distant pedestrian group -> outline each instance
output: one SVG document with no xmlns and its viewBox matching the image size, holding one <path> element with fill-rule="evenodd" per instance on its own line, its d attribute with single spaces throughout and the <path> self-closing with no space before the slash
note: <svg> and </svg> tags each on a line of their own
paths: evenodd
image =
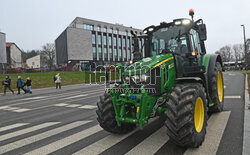
<svg viewBox="0 0 250 155">
<path fill-rule="evenodd" d="M 17 90 L 18 91 L 17 95 L 20 95 L 20 91 L 23 90 L 24 92 L 24 94 L 29 93 L 31 94 L 32 93 L 31 86 L 31 82 L 32 82 L 30 78 L 31 77 L 27 77 L 26 82 L 20 77 L 22 76 L 18 76 L 16 84 Z M 11 87 L 11 80 L 9 76 L 8 75 L 4 78 L 6 79 L 2 82 L 2 84 L 4 87 L 4 92 L 3 96 L 6 96 L 7 89 L 9 89 L 12 93 L 13 95 L 14 93 L 14 92 Z M 24 88 L 26 85 L 26 89 Z"/>
</svg>

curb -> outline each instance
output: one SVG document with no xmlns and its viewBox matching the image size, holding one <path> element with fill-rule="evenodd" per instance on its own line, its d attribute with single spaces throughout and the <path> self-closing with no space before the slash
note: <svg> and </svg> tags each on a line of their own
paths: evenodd
<svg viewBox="0 0 250 155">
<path fill-rule="evenodd" d="M 249 96 L 248 91 L 248 76 L 246 73 L 245 84 L 245 102 L 244 119 L 244 124 L 243 141 L 243 145 L 242 154 L 245 155 L 249 155 L 250 153 L 250 146 L 249 148 L 250 144 L 250 109 L 248 109 L 250 106 Z"/>
</svg>

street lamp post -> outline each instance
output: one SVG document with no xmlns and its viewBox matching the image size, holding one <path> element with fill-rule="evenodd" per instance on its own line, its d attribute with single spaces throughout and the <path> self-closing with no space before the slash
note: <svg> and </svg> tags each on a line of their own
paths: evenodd
<svg viewBox="0 0 250 155">
<path fill-rule="evenodd" d="M 247 49 L 246 40 L 245 29 L 245 25 L 242 24 L 241 26 L 243 27 L 244 43 L 244 47 L 245 57 L 245 65 L 247 68 L 248 63 L 247 62 Z"/>
</svg>

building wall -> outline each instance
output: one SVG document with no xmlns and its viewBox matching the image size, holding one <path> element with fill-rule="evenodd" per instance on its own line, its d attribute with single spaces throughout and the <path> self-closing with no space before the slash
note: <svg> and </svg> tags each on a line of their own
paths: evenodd
<svg viewBox="0 0 250 155">
<path fill-rule="evenodd" d="M 40 67 L 41 64 L 40 59 L 41 61 L 40 56 L 41 55 L 36 55 L 38 56 L 35 56 L 26 60 L 26 64 L 31 68 L 40 68 L 41 66 Z"/>
<path fill-rule="evenodd" d="M 14 44 L 10 46 L 10 54 L 11 68 L 20 68 L 22 67 L 22 63 L 21 52 L 19 48 Z"/>
<path fill-rule="evenodd" d="M 56 63 L 61 65 L 62 64 L 63 64 L 68 61 L 67 46 L 67 30 L 66 30 L 55 40 L 56 54 Z"/>
<path fill-rule="evenodd" d="M 0 32 L 0 64 L 3 63 L 7 63 L 6 50 L 6 39 L 5 34 Z"/>
<path fill-rule="evenodd" d="M 87 31 L 83 29 L 75 28 L 68 28 L 67 31 L 67 44 L 68 56 L 68 60 L 93 60 L 92 52 L 91 35 L 91 31 Z"/>
<path fill-rule="evenodd" d="M 64 64 L 70 61 L 83 61 L 87 63 L 95 62 L 99 64 L 113 63 L 116 62 L 127 62 L 133 59 L 132 44 L 132 36 L 130 32 L 132 30 L 138 34 L 142 34 L 142 30 L 136 29 L 131 27 L 127 27 L 119 24 L 114 24 L 77 17 L 55 41 L 56 45 L 56 50 L 57 64 L 60 65 Z M 141 45 L 143 44 L 143 40 L 141 40 Z M 144 51 L 141 55 L 144 56 Z"/>
</svg>

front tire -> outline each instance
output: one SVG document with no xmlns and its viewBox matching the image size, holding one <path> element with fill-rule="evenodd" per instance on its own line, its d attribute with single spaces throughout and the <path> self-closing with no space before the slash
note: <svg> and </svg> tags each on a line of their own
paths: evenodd
<svg viewBox="0 0 250 155">
<path fill-rule="evenodd" d="M 118 125 L 115 118 L 115 111 L 113 105 L 112 99 L 109 93 L 105 93 L 102 97 L 101 95 L 100 98 L 98 102 L 97 103 L 97 107 L 98 109 L 96 110 L 97 116 L 97 120 L 102 128 L 107 131 L 111 133 L 118 134 L 124 134 L 129 132 L 133 130 L 136 126 L 136 124 L 122 123 L 121 126 L 118 126 Z"/>
<path fill-rule="evenodd" d="M 187 84 L 177 84 L 169 96 L 169 100 L 166 104 L 167 110 L 165 114 L 166 118 L 165 126 L 167 127 L 167 133 L 171 140 L 178 145 L 184 147 L 198 147 L 201 145 L 205 138 L 207 122 L 208 117 L 207 112 L 207 102 L 206 95 L 204 87 L 200 84 L 196 83 L 189 83 Z"/>
</svg>

